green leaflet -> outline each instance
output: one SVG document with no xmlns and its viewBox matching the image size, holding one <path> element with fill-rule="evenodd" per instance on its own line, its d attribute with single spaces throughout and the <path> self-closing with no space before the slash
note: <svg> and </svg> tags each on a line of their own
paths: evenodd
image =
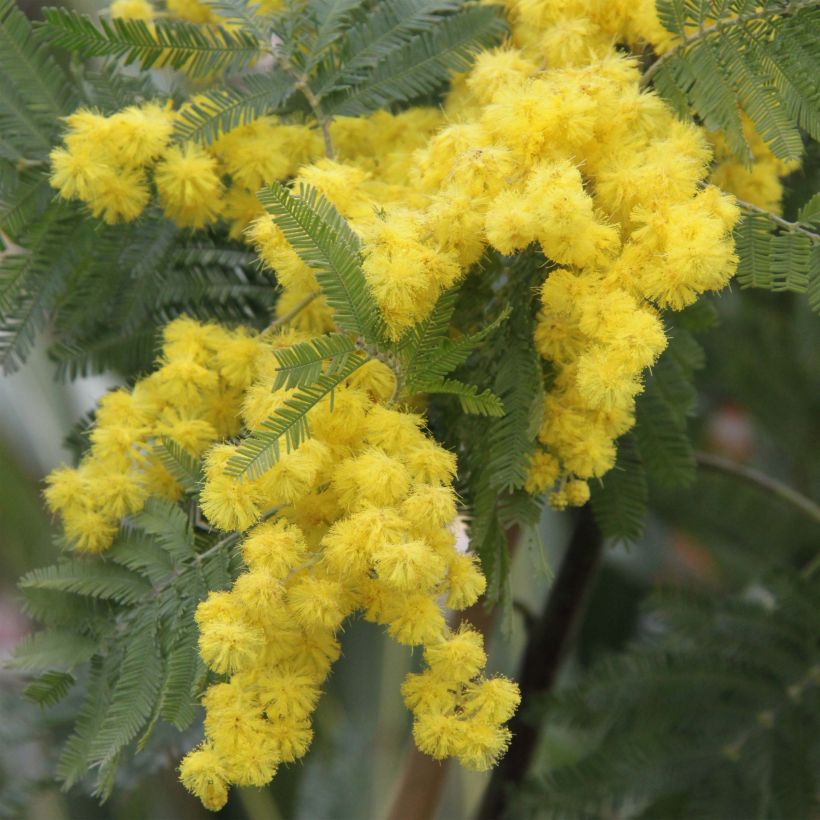
<svg viewBox="0 0 820 820">
<path fill-rule="evenodd" d="M 816 271 L 820 262 L 820 234 L 816 229 L 818 195 L 814 195 L 800 210 L 797 223 L 790 223 L 773 214 L 750 207 L 735 230 L 734 234 L 739 262 L 736 278 L 742 288 L 757 288 L 777 292 L 787 291 L 796 293 L 807 294 L 809 303 L 815 312 L 820 312 L 816 296 L 817 286 Z"/>
<path fill-rule="evenodd" d="M 236 454 L 229 460 L 226 474 L 236 476 L 248 475 L 254 478 L 269 469 L 280 459 L 282 445 L 289 452 L 295 449 L 310 436 L 308 413 L 369 359 L 361 355 L 350 356 L 344 366 L 338 369 L 331 375 L 324 375 L 312 383 L 297 390 L 258 430 L 254 430 L 242 441 Z"/>
<path fill-rule="evenodd" d="M 26 638 L 15 647 L 12 657 L 7 663 L 7 667 L 26 672 L 43 672 L 51 670 L 69 671 L 79 664 L 89 660 L 96 650 L 96 643 L 89 637 L 62 630 L 55 630 L 36 633 Z"/>
<path fill-rule="evenodd" d="M 144 21 L 100 18 L 98 26 L 87 16 L 63 8 L 50 8 L 45 11 L 46 25 L 45 31 L 53 43 L 86 57 L 110 56 L 122 58 L 125 64 L 137 62 L 144 70 L 154 66 L 182 69 L 193 78 L 202 77 L 228 70 L 239 70 L 246 67 L 263 53 L 263 45 L 250 33 L 241 29 L 232 31 L 219 27 L 206 27 L 179 21 L 155 21 L 150 29 Z"/>
<path fill-rule="evenodd" d="M 348 364 L 350 357 L 357 354 L 356 346 L 350 338 L 342 334 L 329 334 L 309 341 L 273 351 L 278 363 L 273 389 L 303 387 L 318 381 L 323 376 L 332 376 Z"/>
<path fill-rule="evenodd" d="M 69 87 L 63 70 L 49 54 L 42 41 L 33 30 L 29 21 L 13 0 L 1 0 L 0 5 L 0 77 L 0 132 L 2 136 L 0 144 L 8 142 L 17 153 L 13 158 L 33 158 L 33 154 L 42 157 L 48 152 L 52 136 L 58 125 L 58 118 L 71 111 L 75 104 L 75 95 Z"/>
<path fill-rule="evenodd" d="M 445 18 L 430 33 L 422 33 L 407 41 L 405 45 L 390 52 L 363 80 L 348 91 L 333 96 L 328 102 L 326 111 L 334 115 L 359 116 L 398 101 L 405 102 L 437 89 L 448 77 L 450 72 L 465 69 L 478 49 L 499 40 L 504 30 L 504 24 L 493 7 L 476 7 Z"/>
<path fill-rule="evenodd" d="M 239 83 L 210 89 L 189 102 L 180 112 L 180 117 L 175 127 L 175 136 L 182 141 L 189 140 L 207 145 L 213 142 L 222 135 L 240 126 L 248 125 L 255 120 L 278 109 L 294 91 L 293 80 L 279 71 L 272 74 L 244 76 Z"/>
<path fill-rule="evenodd" d="M 498 417 L 504 415 L 504 406 L 501 399 L 489 390 L 480 391 L 475 385 L 465 384 L 454 379 L 444 379 L 421 383 L 416 385 L 416 390 L 422 393 L 452 395 L 457 397 L 463 412 L 485 416 Z"/>
<path fill-rule="evenodd" d="M 644 82 L 653 82 L 661 94 L 684 115 L 692 113 L 700 117 L 709 129 L 722 129 L 735 155 L 750 159 L 737 106 L 745 112 L 776 155 L 782 159 L 797 159 L 804 153 L 799 127 L 816 139 L 820 136 L 820 90 L 818 86 L 816 68 L 820 53 L 816 36 L 812 36 L 820 22 L 820 10 L 812 0 L 785 4 L 776 0 L 753 4 L 740 0 L 658 0 L 658 14 L 663 25 L 680 38 L 680 42 L 648 68 Z"/>
<path fill-rule="evenodd" d="M 366 282 L 359 255 L 360 241 L 331 203 L 310 186 L 301 185 L 296 196 L 277 182 L 259 192 L 259 200 L 274 218 L 295 251 L 314 272 L 327 302 L 334 311 L 335 317 L 340 327 L 368 341 L 376 341 L 378 336 L 376 328 L 378 310 Z"/>
<path fill-rule="evenodd" d="M 76 681 L 73 675 L 59 671 L 48 671 L 38 677 L 24 688 L 23 693 L 25 697 L 43 707 L 51 706 L 57 703 L 66 696 Z"/>
<path fill-rule="evenodd" d="M 648 490 L 645 470 L 640 458 L 633 435 L 629 434 L 620 439 L 618 445 L 618 456 L 616 464 L 600 481 L 592 480 L 590 484 L 592 509 L 598 526 L 605 537 L 620 541 L 633 542 L 639 539 L 643 532 L 647 512 Z"/>
</svg>

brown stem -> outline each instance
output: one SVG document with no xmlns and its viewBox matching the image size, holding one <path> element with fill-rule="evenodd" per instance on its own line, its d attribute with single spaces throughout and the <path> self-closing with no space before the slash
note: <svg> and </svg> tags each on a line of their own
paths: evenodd
<svg viewBox="0 0 820 820">
<path fill-rule="evenodd" d="M 522 696 L 522 706 L 509 723 L 513 738 L 509 748 L 492 775 L 477 815 L 477 820 L 498 820 L 507 814 L 510 791 L 526 777 L 536 749 L 540 730 L 538 721 L 526 712 L 534 700 L 550 691 L 556 680 L 563 660 L 579 625 L 602 552 L 603 539 L 588 505 L 581 510 L 569 545 L 541 616 L 533 626 L 525 651 L 518 680 Z"/>
<path fill-rule="evenodd" d="M 395 795 L 386 820 L 432 820 L 439 804 L 446 780 L 449 760 L 437 761 L 418 751 L 412 741 L 408 747 Z M 486 637 L 492 625 L 495 610 L 488 610 L 482 600 L 463 612 L 459 621 L 469 623 Z M 519 541 L 519 527 L 514 527 L 506 532 L 507 544 L 512 559 Z"/>
</svg>

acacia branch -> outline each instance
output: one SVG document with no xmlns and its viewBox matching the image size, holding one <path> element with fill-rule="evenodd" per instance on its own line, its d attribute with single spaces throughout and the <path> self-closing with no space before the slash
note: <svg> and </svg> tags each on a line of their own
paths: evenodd
<svg viewBox="0 0 820 820">
<path fill-rule="evenodd" d="M 820 506 L 812 500 L 786 484 L 754 468 L 712 453 L 696 452 L 695 457 L 696 462 L 700 467 L 729 475 L 740 479 L 779 498 L 792 506 L 816 523 L 820 525 Z"/>
<path fill-rule="evenodd" d="M 802 234 L 808 237 L 813 244 L 820 243 L 820 235 L 799 222 L 791 222 L 774 213 L 749 202 L 735 198 L 737 205 L 743 210 L 752 213 L 763 215 L 779 227 L 790 233 Z"/>
<path fill-rule="evenodd" d="M 818 0 L 792 0 L 781 9 L 777 10 L 770 9 L 724 18 L 708 26 L 700 26 L 697 31 L 684 37 L 672 48 L 659 57 L 655 62 L 650 65 L 640 80 L 641 89 L 648 87 L 657 72 L 665 64 L 694 43 L 719 34 L 726 28 L 744 24 L 758 19 L 769 20 L 774 18 L 791 16 L 801 10 L 818 5 Z"/>
</svg>

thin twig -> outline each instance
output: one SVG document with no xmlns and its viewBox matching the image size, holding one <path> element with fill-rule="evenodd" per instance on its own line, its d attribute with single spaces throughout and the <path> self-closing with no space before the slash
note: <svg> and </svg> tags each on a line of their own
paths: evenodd
<svg viewBox="0 0 820 820">
<path fill-rule="evenodd" d="M 815 244 L 820 243 L 820 234 L 812 231 L 804 225 L 798 222 L 791 222 L 783 218 L 776 214 L 749 202 L 735 198 L 736 203 L 744 210 L 752 213 L 756 213 L 764 216 L 777 225 L 788 232 L 801 234 L 806 236 Z"/>
<path fill-rule="evenodd" d="M 790 16 L 805 8 L 809 8 L 818 4 L 818 0 L 809 0 L 805 2 L 792 2 L 778 10 L 767 9 L 744 15 L 738 15 L 720 20 L 709 26 L 699 28 L 697 32 L 684 37 L 678 44 L 658 58 L 655 62 L 650 65 L 640 80 L 641 89 L 647 88 L 654 76 L 664 64 L 697 41 L 721 33 L 724 28 L 747 23 L 756 19 L 767 19 Z"/>
<path fill-rule="evenodd" d="M 733 476 L 774 495 L 791 505 L 816 523 L 820 525 L 820 505 L 784 483 L 756 469 L 715 454 L 698 452 L 694 454 L 696 461 L 700 467 Z"/>
<path fill-rule="evenodd" d="M 335 159 L 335 153 L 330 133 L 330 125 L 331 119 L 326 116 L 322 110 L 320 101 L 316 96 L 310 87 L 306 78 L 301 78 L 297 80 L 296 87 L 305 97 L 322 132 L 325 148 L 326 157 L 331 160 Z"/>
<path fill-rule="evenodd" d="M 264 336 L 294 319 L 299 313 L 312 303 L 315 299 L 319 297 L 320 293 L 316 292 L 309 295 L 299 302 L 289 311 L 282 316 L 271 322 L 259 335 Z"/>
</svg>

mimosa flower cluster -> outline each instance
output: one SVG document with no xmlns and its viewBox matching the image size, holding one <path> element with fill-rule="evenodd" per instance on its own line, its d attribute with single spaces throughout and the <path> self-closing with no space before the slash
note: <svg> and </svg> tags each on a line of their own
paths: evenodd
<svg viewBox="0 0 820 820">
<path fill-rule="evenodd" d="M 410 679 L 404 694 L 414 714 L 418 747 L 436 757 L 452 756 L 477 769 L 489 768 L 505 750 L 510 735 L 503 725 L 518 703 L 517 687 L 506 679 L 482 677 L 485 659 L 480 634 L 469 630 L 450 635 L 441 603 L 458 610 L 475 603 L 486 583 L 472 556 L 457 552 L 451 526 L 456 516 L 456 501 L 451 485 L 456 468 L 454 457 L 422 432 L 420 417 L 385 407 L 374 391 L 351 385 L 337 388 L 331 411 L 328 400 L 310 414 L 312 437 L 256 479 L 237 480 L 224 473 L 235 446 L 222 444 L 208 452 L 201 509 L 212 523 L 225 530 L 248 529 L 241 548 L 246 568 L 230 592 L 212 593 L 197 611 L 202 659 L 216 672 L 230 677 L 210 687 L 204 699 L 206 740 L 181 763 L 181 781 L 211 809 L 223 805 L 229 784 L 262 786 L 274 776 L 278 765 L 303 757 L 311 740 L 310 718 L 323 682 L 340 651 L 337 635 L 345 619 L 357 612 L 383 626 L 394 639 L 407 646 L 423 646 L 430 668 L 422 690 Z M 270 375 L 263 372 L 247 393 L 243 411 L 247 425 L 265 419 L 288 396 L 289 390 L 270 392 Z"/>
<path fill-rule="evenodd" d="M 366 118 L 337 118 L 329 127 L 337 159 L 319 159 L 323 144 L 316 128 L 265 117 L 230 132 L 209 147 L 169 144 L 174 113 L 150 104 L 105 118 L 84 110 L 68 118 L 66 146 L 53 152 L 53 181 L 63 196 L 81 199 L 107 221 L 134 218 L 149 202 L 148 169 L 165 213 L 182 226 L 197 227 L 226 218 L 235 237 L 244 233 L 284 286 L 276 311 L 283 316 L 318 292 L 317 281 L 255 198 L 257 188 L 275 179 L 309 183 L 332 201 L 363 239 L 365 275 L 394 338 L 428 314 L 441 292 L 459 281 L 488 248 L 510 255 L 535 243 L 555 265 L 543 285 L 536 347 L 555 372 L 526 489 L 534 493 L 549 491 L 555 508 L 586 503 L 588 479 L 602 477 L 614 464 L 617 438 L 634 426 L 634 399 L 642 391 L 642 376 L 667 346 L 660 311 L 682 309 L 703 292 L 723 288 L 736 268 L 731 232 L 739 214 L 730 197 L 705 184 L 707 177 L 756 204 L 777 209 L 782 191 L 778 177 L 791 169 L 776 159 L 748 123 L 746 131 L 755 161 L 749 169 L 730 158 L 719 135 L 712 135 L 719 161 L 715 167 L 704 130 L 678 120 L 653 92 L 641 90 L 637 61 L 615 50 L 617 42 L 636 47 L 648 42 L 660 53 L 674 44 L 657 19 L 652 0 L 631 3 L 596 0 L 508 0 L 512 39 L 505 47 L 481 54 L 469 72 L 456 77 L 443 109 L 412 108 L 397 115 L 380 111 Z M 330 311 L 318 298 L 294 320 L 297 327 L 316 334 L 334 328 Z"/>
<path fill-rule="evenodd" d="M 356 613 L 383 626 L 399 644 L 423 647 L 429 670 L 408 680 L 403 694 L 414 714 L 418 747 L 438 758 L 454 756 L 471 768 L 486 769 L 503 753 L 510 739 L 505 725 L 518 703 L 517 687 L 505 678 L 485 678 L 481 635 L 468 629 L 451 634 L 442 608 L 463 609 L 476 602 L 486 583 L 473 555 L 457 551 L 451 527 L 456 520 L 455 459 L 423 431 L 423 417 L 384 406 L 393 389 L 393 373 L 378 360 L 366 363 L 310 413 L 311 437 L 255 479 L 230 477 L 225 470 L 237 447 L 223 441 L 245 428 L 253 431 L 292 395 L 291 389 L 270 390 L 278 364 L 273 351 L 306 338 L 293 330 L 266 337 L 182 318 L 167 325 L 158 369 L 129 390 L 112 391 L 100 402 L 90 450 L 77 469 L 61 468 L 50 475 L 46 495 L 50 507 L 61 514 L 67 539 L 78 552 L 103 552 L 114 541 L 122 518 L 140 510 L 150 494 L 178 500 L 183 491 L 156 456 L 154 445 L 168 438 L 204 462 L 205 481 L 199 496 L 202 515 L 218 530 L 245 533 L 241 546 L 245 569 L 230 591 L 212 593 L 197 609 L 201 658 L 227 681 L 211 685 L 204 698 L 206 740 L 181 763 L 181 781 L 211 809 L 224 804 L 229 784 L 264 786 L 274 775 L 279 764 L 304 756 L 313 735 L 309 722 L 324 680 L 341 650 L 336 636 L 346 618 Z"/>
<path fill-rule="evenodd" d="M 112 545 L 122 517 L 140 512 L 150 494 L 177 501 L 184 491 L 163 465 L 156 449 L 167 438 L 197 458 L 214 443 L 239 433 L 242 397 L 255 373 L 255 362 L 261 351 L 257 337 L 243 330 L 228 330 L 215 325 L 202 325 L 183 317 L 166 326 L 157 370 L 137 382 L 132 390 L 119 389 L 104 396 L 98 404 L 94 426 L 90 433 L 90 448 L 78 468 L 60 468 L 49 475 L 45 494 L 48 507 L 61 515 L 65 535 L 73 550 L 86 553 L 100 553 Z"/>
<path fill-rule="evenodd" d="M 108 117 L 83 108 L 66 118 L 67 128 L 63 146 L 51 152 L 52 171 L 51 181 L 61 197 L 85 202 L 93 214 L 110 224 L 136 219 L 145 209 L 154 195 L 166 216 L 184 228 L 200 229 L 222 217 L 235 223 L 233 232 L 238 236 L 259 208 L 255 193 L 264 182 L 292 175 L 300 164 L 321 154 L 321 137 L 305 125 L 280 125 L 274 118 L 263 118 L 246 128 L 238 145 L 235 132 L 207 149 L 194 142 L 172 143 L 172 134 L 178 112 L 152 103 L 131 107 Z"/>
</svg>

